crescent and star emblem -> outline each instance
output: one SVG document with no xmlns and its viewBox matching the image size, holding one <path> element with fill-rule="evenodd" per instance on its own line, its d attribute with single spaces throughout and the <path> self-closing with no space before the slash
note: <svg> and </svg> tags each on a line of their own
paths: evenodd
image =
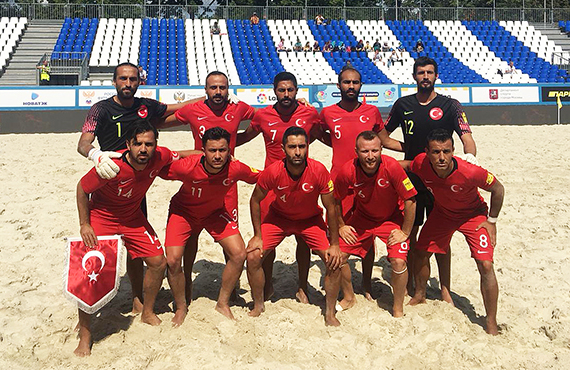
<svg viewBox="0 0 570 370">
<path fill-rule="evenodd" d="M 302 121 L 300 118 L 295 121 L 296 126 L 301 127 L 305 124 L 305 121 Z M 302 122 L 300 125 L 299 122 Z"/>
<path fill-rule="evenodd" d="M 389 181 L 385 180 L 384 178 L 380 178 L 377 182 L 380 187 L 384 188 L 388 186 L 389 185 Z"/>
<path fill-rule="evenodd" d="M 454 185 L 450 185 L 452 186 L 450 187 L 452 191 L 456 193 L 461 191 L 464 189 L 459 186 L 455 184 Z"/>
<path fill-rule="evenodd" d="M 94 257 L 98 258 L 101 262 L 101 267 L 99 268 L 99 272 L 102 270 L 105 264 L 105 256 L 100 251 L 94 250 L 90 250 L 92 251 L 87 252 L 82 259 L 82 268 L 87 272 L 86 263 L 89 259 L 89 258 Z M 98 274 L 93 270 L 88 276 L 90 280 L 88 281 L 97 281 Z"/>
<path fill-rule="evenodd" d="M 224 117 L 227 122 L 229 122 L 235 118 L 232 114 L 228 113 L 224 116 Z"/>
<path fill-rule="evenodd" d="M 227 178 L 225 179 L 224 179 L 222 183 L 223 183 L 224 186 L 228 186 L 232 183 L 234 182 L 232 181 L 228 178 Z"/>
<path fill-rule="evenodd" d="M 305 192 L 309 192 L 313 190 L 315 188 L 307 183 L 303 183 L 302 185 L 302 188 Z"/>
<path fill-rule="evenodd" d="M 159 170 L 152 170 L 149 175 L 150 178 L 153 178 L 157 176 L 159 172 Z"/>
<path fill-rule="evenodd" d="M 365 116 L 366 115 L 361 115 L 359 118 L 360 122 L 365 123 L 369 120 L 369 117 Z"/>
</svg>

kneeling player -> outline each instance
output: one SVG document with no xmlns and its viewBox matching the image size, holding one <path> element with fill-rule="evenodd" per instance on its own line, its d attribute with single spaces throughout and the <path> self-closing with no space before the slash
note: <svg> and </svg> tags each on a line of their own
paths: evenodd
<svg viewBox="0 0 570 370">
<path fill-rule="evenodd" d="M 499 334 L 496 319 L 498 292 L 498 286 L 493 266 L 493 253 L 496 242 L 496 222 L 504 199 L 504 187 L 491 173 L 484 169 L 453 156 L 454 149 L 452 136 L 445 130 L 437 129 L 428 134 L 426 152 L 417 156 L 412 164 L 411 170 L 418 175 L 433 194 L 435 199 L 434 208 L 421 231 L 417 244 L 416 285 L 416 292 L 410 304 L 424 303 L 426 298 L 426 287 L 430 272 L 429 259 L 433 253 L 444 254 L 448 252 L 452 236 L 455 231 L 461 232 L 466 239 L 481 276 L 480 284 L 487 316 L 486 321 L 488 334 Z M 491 192 L 491 204 L 488 214 L 486 204 L 479 193 L 478 187 Z"/>
<path fill-rule="evenodd" d="M 121 169 L 116 177 L 109 180 L 98 177 L 95 167 L 82 178 L 77 187 L 77 203 L 79 214 L 81 236 L 85 244 L 90 247 L 97 245 L 97 235 L 106 235 L 121 234 L 131 259 L 142 258 L 148 267 L 144 278 L 143 287 L 144 301 L 141 320 L 149 325 L 158 325 L 162 322 L 153 311 L 153 306 L 163 278 L 166 267 L 166 262 L 161 245 L 156 234 L 141 210 L 140 204 L 158 172 L 178 157 L 177 153 L 171 151 L 166 148 L 156 146 L 158 133 L 149 123 L 142 121 L 135 125 L 130 136 L 127 140 L 127 150 L 123 152 L 122 158 L 112 160 Z M 80 342 L 74 353 L 79 356 L 89 356 L 91 343 L 90 315 L 79 310 L 79 332 Z M 87 195 L 91 193 L 91 201 Z"/>
<path fill-rule="evenodd" d="M 406 261 L 409 248 L 409 235 L 413 226 L 415 211 L 415 198 L 416 192 L 405 172 L 396 160 L 388 156 L 381 155 L 382 144 L 374 131 L 364 131 L 356 137 L 356 149 L 357 159 L 347 162 L 340 170 L 337 176 L 335 186 L 335 196 L 338 216 L 343 214 L 342 203 L 350 189 L 354 189 L 354 212 L 345 223 L 342 217 L 338 217 L 340 239 L 340 247 L 343 257 L 341 284 L 345 298 L 340 302 L 339 310 L 352 307 L 356 302 L 351 281 L 351 271 L 347 262 L 350 254 L 364 258 L 370 250 L 374 248 L 374 238 L 378 237 L 387 245 L 388 255 L 392 268 L 391 283 L 394 295 L 393 315 L 400 318 L 403 314 L 403 303 L 408 275 Z M 404 206 L 403 216 L 400 207 L 401 202 Z M 371 276 L 363 276 L 363 279 L 371 280 Z"/>
<path fill-rule="evenodd" d="M 184 273 L 191 277 L 193 258 L 183 272 L 181 263 L 187 243 L 193 235 L 197 237 L 204 228 L 219 243 L 229 258 L 222 275 L 222 282 L 216 306 L 216 310 L 231 319 L 234 318 L 229 306 L 230 295 L 241 274 L 246 257 L 245 244 L 238 229 L 238 225 L 225 209 L 224 198 L 238 180 L 252 184 L 256 182 L 260 172 L 236 160 L 230 161 L 230 134 L 224 128 L 214 127 L 205 131 L 202 137 L 203 154 L 192 155 L 167 167 L 160 176 L 170 180 L 181 180 L 183 184 L 178 193 L 174 195 L 171 201 L 166 232 L 166 239 L 165 243 L 168 266 L 168 278 L 174 297 L 177 308 L 172 322 L 175 327 L 183 323 L 187 310 L 187 302 L 191 297 L 185 297 L 185 280 Z"/>
<path fill-rule="evenodd" d="M 320 162 L 307 158 L 308 145 L 307 134 L 303 128 L 292 126 L 285 131 L 282 141 L 285 159 L 274 163 L 265 169 L 260 176 L 250 202 L 252 222 L 255 236 L 248 242 L 247 271 L 255 306 L 249 315 L 258 317 L 264 310 L 264 290 L 265 278 L 262 268 L 263 259 L 286 237 L 290 235 L 301 237 L 314 252 L 322 258 L 326 266 L 325 286 L 326 296 L 326 306 L 325 321 L 327 325 L 337 326 L 341 324 L 335 317 L 335 305 L 340 283 L 340 252 L 338 244 L 338 230 L 334 204 L 332 181 L 327 170 Z M 267 216 L 261 221 L 261 202 L 267 195 L 269 191 L 275 192 L 275 198 L 270 205 Z M 318 205 L 319 195 L 327 213 L 328 228 L 330 239 L 330 245 L 327 237 L 327 226 L 322 217 L 322 210 Z"/>
</svg>

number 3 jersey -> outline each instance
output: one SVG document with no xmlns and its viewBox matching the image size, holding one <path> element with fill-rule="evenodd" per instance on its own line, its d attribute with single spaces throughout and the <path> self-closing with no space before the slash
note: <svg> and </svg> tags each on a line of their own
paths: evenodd
<svg viewBox="0 0 570 370">
<path fill-rule="evenodd" d="M 394 104 L 386 121 L 385 126 L 387 131 L 392 132 L 401 126 L 404 136 L 405 160 L 412 160 L 419 154 L 425 151 L 427 135 L 433 130 L 439 128 L 448 130 L 451 134 L 454 130 L 460 136 L 471 132 L 466 116 L 460 103 L 456 100 L 439 94 L 427 105 L 423 105 L 419 103 L 415 94 L 399 98 Z"/>
<path fill-rule="evenodd" d="M 158 146 L 153 156 L 142 171 L 136 171 L 126 160 L 127 150 L 123 151 L 123 156 L 118 159 L 113 159 L 121 169 L 115 178 L 109 180 L 99 177 L 94 167 L 81 179 L 81 185 L 86 194 L 91 194 L 90 205 L 91 216 L 99 217 L 115 221 L 124 221 L 136 216 L 141 212 L 140 205 L 142 200 L 156 177 L 164 167 L 178 159 L 178 153 L 171 151 L 167 148 Z"/>
<path fill-rule="evenodd" d="M 237 160 L 229 161 L 221 171 L 216 174 L 211 174 L 206 171 L 204 167 L 205 156 L 201 154 L 195 154 L 187 157 L 179 161 L 174 162 L 160 173 L 160 177 L 167 180 L 179 180 L 183 182 L 181 188 L 173 197 L 171 201 L 171 207 L 180 207 L 186 209 L 190 209 L 195 218 L 201 219 L 207 217 L 215 211 L 224 207 L 224 200 L 227 193 L 234 183 L 240 180 L 252 184 L 256 182 L 260 173 L 257 169 L 251 167 Z"/>
<path fill-rule="evenodd" d="M 167 109 L 166 105 L 153 99 L 141 98 L 134 98 L 134 104 L 130 107 L 124 107 L 114 101 L 113 97 L 95 103 L 91 108 L 87 116 L 82 129 L 82 133 L 91 133 L 96 136 L 101 150 L 106 151 L 118 151 L 122 149 L 126 149 L 126 144 L 127 137 L 131 128 L 136 121 L 143 120 L 149 121 L 154 118 L 159 118 L 163 116 Z"/>
</svg>

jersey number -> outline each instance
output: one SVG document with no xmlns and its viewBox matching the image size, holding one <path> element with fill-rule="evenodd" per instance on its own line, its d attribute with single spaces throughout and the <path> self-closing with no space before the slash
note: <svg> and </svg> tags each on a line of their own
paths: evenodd
<svg viewBox="0 0 570 370">
<path fill-rule="evenodd" d="M 192 187 L 192 196 L 195 196 L 199 198 L 201 197 L 202 189 L 203 188 L 198 188 Z"/>
<path fill-rule="evenodd" d="M 203 125 L 199 127 L 199 137 L 202 138 L 204 134 L 206 129 L 205 130 L 205 125 L 204 127 Z"/>
<path fill-rule="evenodd" d="M 334 135 L 336 139 L 340 139 L 341 137 L 340 127 L 342 126 L 339 125 L 335 125 L 334 128 Z"/>
<path fill-rule="evenodd" d="M 131 188 L 127 193 L 123 194 L 122 193 L 123 188 L 122 190 L 122 188 L 118 188 L 118 196 L 122 196 L 128 198 L 129 198 L 133 195 L 132 194 L 133 189 Z"/>
<path fill-rule="evenodd" d="M 413 135 L 413 130 L 414 124 L 413 120 L 404 120 L 405 126 L 405 133 L 409 135 Z"/>
<path fill-rule="evenodd" d="M 483 248 L 487 248 L 489 245 L 488 239 L 486 235 L 485 234 L 481 234 L 479 240 L 480 238 L 480 247 Z"/>
<path fill-rule="evenodd" d="M 116 125 L 117 125 L 118 133 L 118 137 L 121 137 L 121 122 L 117 122 Z"/>
<path fill-rule="evenodd" d="M 269 131 L 273 134 L 272 135 L 271 141 L 274 142 L 274 138 L 275 140 L 277 130 L 271 130 Z"/>
</svg>

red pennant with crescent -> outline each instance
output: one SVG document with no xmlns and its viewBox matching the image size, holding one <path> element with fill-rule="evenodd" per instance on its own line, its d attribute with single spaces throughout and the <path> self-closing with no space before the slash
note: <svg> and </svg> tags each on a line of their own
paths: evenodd
<svg viewBox="0 0 570 370">
<path fill-rule="evenodd" d="M 120 276 L 120 263 L 124 249 L 120 234 L 111 236 L 98 236 L 98 245 L 93 248 L 87 247 L 79 237 L 67 238 L 67 254 L 64 275 L 64 293 L 71 300 L 77 303 L 78 308 L 89 314 L 93 314 L 114 298 L 119 288 Z"/>
</svg>

